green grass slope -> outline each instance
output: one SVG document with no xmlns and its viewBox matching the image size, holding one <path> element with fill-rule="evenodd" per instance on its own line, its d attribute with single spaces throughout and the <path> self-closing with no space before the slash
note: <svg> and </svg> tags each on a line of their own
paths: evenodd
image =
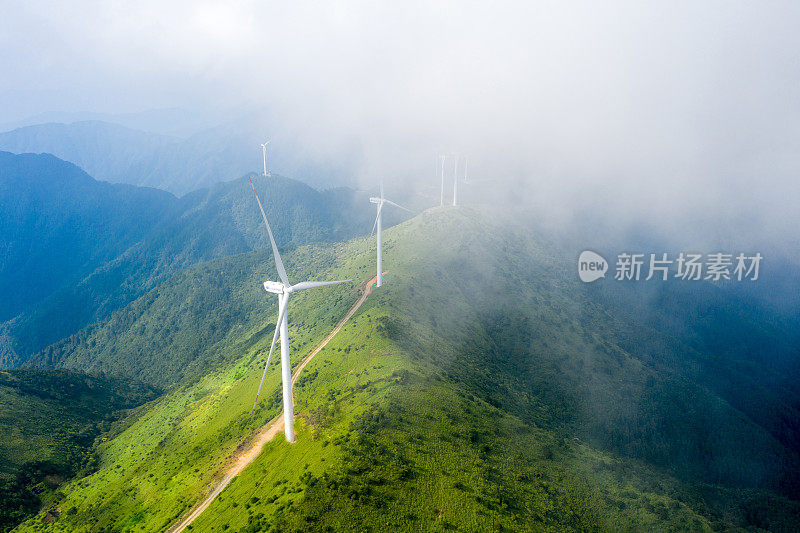
<svg viewBox="0 0 800 533">
<path fill-rule="evenodd" d="M 9 372 L 0 372 L 0 490 L 0 531 L 7 531 L 25 517 L 38 511 L 42 500 L 52 503 L 55 498 L 53 492 L 63 481 L 79 472 L 87 473 L 94 468 L 93 444 L 98 436 L 109 431 L 127 411 L 157 397 L 157 391 L 149 386 L 116 378 L 88 375 L 65 371 L 31 370 L 17 370 Z"/>
<path fill-rule="evenodd" d="M 173 280 L 178 286 L 186 280 L 203 281 L 196 274 L 205 269 L 213 269 L 228 281 L 224 287 L 237 289 L 214 301 L 214 307 L 225 308 L 235 305 L 234 310 L 249 307 L 248 313 L 239 314 L 221 342 L 207 350 L 214 356 L 205 361 L 206 373 L 191 375 L 183 385 L 175 388 L 160 399 L 146 412 L 139 414 L 129 429 L 100 447 L 100 468 L 95 474 L 73 482 L 64 491 L 68 496 L 59 504 L 60 518 L 50 526 L 64 529 L 162 530 L 202 494 L 228 456 L 265 421 L 280 411 L 278 396 L 267 394 L 252 418 L 249 412 L 265 358 L 265 345 L 271 340 L 276 304 L 264 294 L 260 286 L 269 257 L 259 251 L 242 256 L 223 259 L 191 269 Z M 293 349 L 299 352 L 324 336 L 356 300 L 359 289 L 354 285 L 299 294 L 291 303 L 299 318 L 291 320 Z M 335 266 L 343 261 L 336 246 L 319 248 L 302 248 L 288 255 L 286 263 L 294 279 L 303 279 L 308 273 L 307 269 L 294 268 L 295 264 Z M 194 332 L 212 328 L 216 318 L 209 308 L 207 314 L 192 315 L 182 327 Z M 171 359 L 180 349 L 159 351 L 164 364 L 157 371 L 168 371 Z M 277 391 L 280 379 L 273 369 L 265 385 L 267 391 Z M 202 298 L 205 290 L 213 291 L 213 283 L 195 287 L 195 297 Z M 169 310 L 175 317 L 182 316 L 187 308 L 180 306 Z M 132 305 L 144 305 L 152 295 L 146 295 Z M 348 274 L 364 277 L 364 272 L 348 270 Z M 232 268 L 237 264 L 254 268 Z M 144 367 L 151 363 L 149 359 L 140 363 Z M 161 321 L 166 329 L 175 326 Z"/>
<path fill-rule="evenodd" d="M 761 424 L 756 412 L 747 413 L 665 356 L 702 364 L 704 356 L 683 338 L 627 313 L 580 284 L 543 238 L 515 235 L 479 213 L 463 209 L 436 209 L 387 231 L 384 250 L 389 279 L 305 370 L 295 390 L 299 440 L 294 446 L 277 437 L 192 526 L 192 531 L 579 530 L 703 530 L 736 528 L 790 530 L 800 517 L 792 489 L 795 451 Z M 98 472 L 65 485 L 62 500 L 19 527 L 20 531 L 163 531 L 203 496 L 240 445 L 280 410 L 278 361 L 268 374 L 265 398 L 253 418 L 248 414 L 275 320 L 275 303 L 258 289 L 261 280 L 274 275 L 263 256 L 248 254 L 219 260 L 188 270 L 133 303 L 106 338 L 90 332 L 73 351 L 76 358 L 91 354 L 90 366 L 120 372 L 166 373 L 184 381 L 136 417 L 128 428 L 100 447 Z M 339 286 L 300 294 L 291 301 L 290 330 L 295 365 L 332 328 L 358 296 L 356 287 Z M 291 279 L 355 277 L 364 280 L 373 274 L 374 243 L 361 239 L 340 245 L 301 247 L 287 256 Z M 120 349 L 95 349 L 106 342 L 122 342 Z M 193 372 L 174 371 L 195 365 Z"/>
</svg>

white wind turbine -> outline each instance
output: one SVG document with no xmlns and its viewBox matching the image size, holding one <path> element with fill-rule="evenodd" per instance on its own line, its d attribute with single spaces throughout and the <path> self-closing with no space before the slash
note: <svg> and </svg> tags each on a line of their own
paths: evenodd
<svg viewBox="0 0 800 533">
<path fill-rule="evenodd" d="M 440 202 L 440 206 L 444 206 L 444 164 L 446 156 L 444 154 L 440 154 L 439 157 L 440 167 L 439 171 L 441 179 L 441 187 Z"/>
<path fill-rule="evenodd" d="M 380 197 L 371 197 L 370 202 L 377 204 L 377 214 L 372 233 L 375 233 L 377 228 L 377 266 L 376 287 L 380 287 L 382 284 L 382 212 L 383 206 L 387 203 L 410 212 L 410 210 L 400 205 L 384 198 L 383 185 L 381 181 L 380 190 Z"/>
<path fill-rule="evenodd" d="M 266 281 L 262 284 L 267 292 L 278 295 L 279 301 L 279 310 L 273 338 L 268 357 L 251 414 L 255 409 L 276 342 L 280 330 L 281 348 L 281 358 L 285 431 L 287 442 L 294 442 L 293 415 L 293 403 L 288 331 L 287 305 L 291 293 L 302 290 L 347 282 L 352 280 L 326 281 L 307 281 L 292 285 L 288 279 L 277 247 L 263 208 L 252 181 L 250 178 L 251 184 L 266 226 L 276 266 L 281 282 Z"/>
<path fill-rule="evenodd" d="M 453 154 L 454 162 L 454 179 L 453 202 L 453 206 L 457 206 L 457 201 L 458 179 L 457 175 L 459 155 L 457 154 Z"/>
<path fill-rule="evenodd" d="M 266 177 L 267 176 L 266 159 L 266 149 L 267 145 L 271 142 L 271 139 L 266 141 L 266 142 L 261 144 L 262 150 L 264 174 L 262 174 Z"/>
</svg>

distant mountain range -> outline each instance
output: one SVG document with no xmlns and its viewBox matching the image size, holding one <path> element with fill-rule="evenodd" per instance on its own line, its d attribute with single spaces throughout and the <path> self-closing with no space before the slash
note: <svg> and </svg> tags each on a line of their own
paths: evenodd
<svg viewBox="0 0 800 533">
<path fill-rule="evenodd" d="M 218 120 L 180 108 L 167 108 L 163 109 L 152 109 L 138 112 L 118 113 L 86 112 L 45 112 L 13 121 L 0 124 L 0 131 L 9 131 L 20 128 L 50 123 L 58 123 L 69 124 L 77 122 L 96 121 L 117 124 L 132 129 L 169 136 L 188 137 L 203 130 L 213 127 Z"/>
<path fill-rule="evenodd" d="M 7 320 L 24 311 L 35 307 L 44 299 L 66 284 L 74 284 L 106 262 L 114 258 L 139 241 L 164 217 L 175 213 L 175 198 L 171 194 L 154 189 L 97 182 L 76 166 L 49 155 L 17 155 L 0 151 L 0 250 L 0 291 L 4 296 L 0 302 L 0 320 Z"/>
<path fill-rule="evenodd" d="M 122 307 L 175 272 L 199 262 L 265 246 L 265 236 L 247 177 L 191 193 L 181 198 L 159 190 L 96 181 L 74 165 L 48 155 L 0 153 L 0 270 L 0 364 L 5 367 L 18 365 L 31 354 Z M 309 242 L 333 242 L 369 231 L 373 220 L 366 194 L 342 188 L 319 192 L 302 183 L 278 176 L 267 178 L 254 176 L 282 246 L 292 247 Z"/>
<path fill-rule="evenodd" d="M 262 170 L 263 164 L 260 143 L 267 139 L 257 119 L 242 119 L 201 130 L 186 137 L 180 137 L 136 129 L 116 123 L 94 120 L 65 123 L 46 123 L 23 126 L 0 134 L 0 149 L 15 153 L 49 153 L 78 166 L 98 180 L 159 188 L 180 195 L 221 182 L 230 181 L 250 172 Z M 350 159 L 350 165 L 334 164 L 293 140 L 285 138 L 273 144 L 269 152 L 268 171 L 294 176 L 314 186 L 325 188 L 352 184 L 357 155 Z"/>
</svg>

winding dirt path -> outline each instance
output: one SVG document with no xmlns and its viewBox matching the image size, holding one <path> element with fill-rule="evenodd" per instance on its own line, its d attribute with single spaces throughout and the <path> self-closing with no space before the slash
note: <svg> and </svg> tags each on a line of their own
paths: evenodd
<svg viewBox="0 0 800 533">
<path fill-rule="evenodd" d="M 240 474 L 246 467 L 258 457 L 264 445 L 269 442 L 284 429 L 283 410 L 276 417 L 271 420 L 258 431 L 252 441 L 252 446 L 246 450 L 237 449 L 229 460 L 225 475 L 214 487 L 207 497 L 195 506 L 175 524 L 168 529 L 166 533 L 180 533 L 203 513 L 236 476 Z M 363 293 L 341 321 L 334 328 L 303 360 L 293 373 L 292 378 L 293 386 L 297 381 L 301 373 L 307 365 L 339 332 L 365 301 L 369 295 L 373 285 L 377 281 L 375 276 L 366 283 Z"/>
</svg>

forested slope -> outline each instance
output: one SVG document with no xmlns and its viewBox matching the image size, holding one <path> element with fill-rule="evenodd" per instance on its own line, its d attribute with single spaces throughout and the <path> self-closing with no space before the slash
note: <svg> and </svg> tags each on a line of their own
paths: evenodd
<svg viewBox="0 0 800 533">
<path fill-rule="evenodd" d="M 153 189 L 98 182 L 73 165 L 46 154 L 0 154 L 0 162 L 0 292 L 5 296 L 0 304 L 0 365 L 7 368 L 22 365 L 35 353 L 107 317 L 175 273 L 201 262 L 262 247 L 266 244 L 247 176 L 178 198 Z M 338 241 L 368 232 L 372 221 L 368 208 L 367 194 L 341 188 L 321 192 L 294 180 L 276 176 L 268 178 L 252 176 L 267 201 L 266 208 L 282 246 L 289 248 L 305 243 Z"/>
</svg>

